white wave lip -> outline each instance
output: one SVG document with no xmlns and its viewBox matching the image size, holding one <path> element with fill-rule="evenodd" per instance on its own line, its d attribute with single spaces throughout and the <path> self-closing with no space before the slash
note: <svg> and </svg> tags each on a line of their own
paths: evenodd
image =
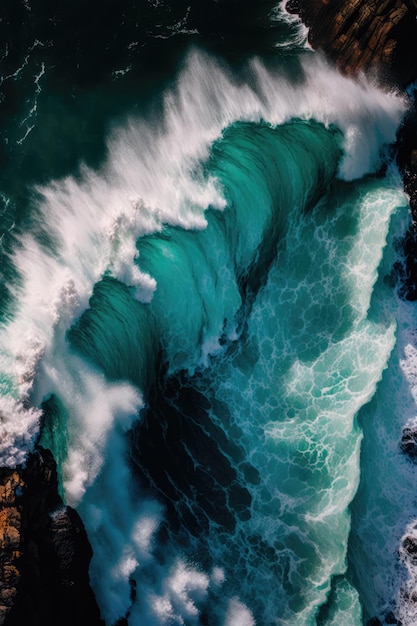
<svg viewBox="0 0 417 626">
<path fill-rule="evenodd" d="M 152 278 L 141 273 L 133 262 L 137 255 L 136 239 L 142 235 L 159 230 L 163 223 L 194 229 L 205 227 L 204 211 L 209 205 L 222 209 L 225 203 L 214 181 L 204 179 L 200 166 L 213 142 L 220 136 L 223 129 L 238 120 L 255 121 L 265 120 L 272 125 L 279 125 L 293 118 L 314 119 L 326 125 L 336 124 L 345 135 L 345 154 L 339 174 L 348 181 L 379 168 L 381 146 L 392 141 L 407 104 L 399 95 L 385 93 L 368 84 L 360 84 L 341 76 L 316 57 L 304 61 L 305 81 L 300 85 L 293 86 L 279 74 L 272 74 L 256 59 L 252 63 L 253 84 L 237 84 L 226 70 L 201 53 L 193 52 L 189 57 L 175 91 L 166 94 L 163 119 L 151 122 L 131 119 L 125 127 L 115 130 L 109 144 L 109 157 L 106 165 L 99 174 L 84 168 L 80 182 L 70 177 L 38 190 L 41 196 L 38 208 L 40 229 L 45 231 L 55 243 L 55 252 L 49 255 L 31 234 L 22 235 L 14 254 L 15 265 L 22 279 L 22 287 L 9 286 L 18 303 L 14 318 L 0 333 L 2 370 L 10 373 L 22 354 L 36 356 L 31 345 L 45 345 L 51 341 L 52 329 L 65 311 L 67 326 L 86 307 L 93 285 L 107 270 L 136 288 L 138 297 L 148 302 L 156 286 Z M 27 371 L 21 378 L 12 377 L 19 396 L 27 398 L 35 369 L 29 356 Z"/>
<path fill-rule="evenodd" d="M 11 381 L 16 399 L 24 400 L 29 397 L 38 360 L 46 346 L 53 341 L 53 329 L 59 317 L 64 315 L 67 327 L 86 307 L 94 284 L 107 270 L 134 287 L 140 300 L 149 301 L 156 286 L 152 278 L 141 273 L 135 263 L 137 237 L 161 228 L 162 222 L 188 228 L 205 228 L 204 210 L 210 205 L 221 209 L 225 204 L 214 181 L 204 181 L 199 164 L 207 157 L 209 148 L 225 127 L 238 120 L 267 121 L 275 126 L 293 118 L 314 119 L 327 125 L 336 123 L 344 133 L 346 154 L 341 167 L 341 175 L 348 180 L 378 168 L 381 144 L 392 142 L 406 103 L 397 95 L 384 93 L 369 85 L 361 85 L 339 75 L 318 59 L 305 62 L 305 83 L 295 87 L 278 75 L 270 74 L 257 59 L 252 62 L 254 85 L 235 84 L 228 73 L 205 55 L 194 52 L 190 56 L 178 82 L 177 89 L 165 96 L 164 117 L 158 126 L 139 120 L 129 122 L 125 128 L 114 131 L 106 167 L 97 174 L 85 168 L 81 182 L 70 177 L 40 190 L 39 222 L 55 243 L 56 253 L 48 254 L 31 234 L 23 235 L 13 257 L 23 283 L 22 288 L 10 287 L 18 302 L 14 320 L 0 330 L 0 368 Z M 11 431 L 3 428 L 4 453 L 0 462 L 11 465 L 22 461 L 22 454 L 10 454 L 14 446 Z M 39 415 L 30 410 L 25 419 L 27 432 L 35 431 Z M 25 370 L 17 373 L 14 365 L 21 362 L 24 354 Z M 32 437 L 28 436 L 23 450 L 29 449 Z"/>
</svg>

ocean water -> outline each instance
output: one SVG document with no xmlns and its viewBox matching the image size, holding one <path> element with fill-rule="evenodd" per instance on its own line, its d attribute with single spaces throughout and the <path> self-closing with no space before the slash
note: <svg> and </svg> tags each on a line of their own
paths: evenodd
<svg viewBox="0 0 417 626">
<path fill-rule="evenodd" d="M 89 574 L 106 626 L 124 618 L 129 626 L 359 626 L 374 618 L 411 626 L 416 618 L 413 596 L 417 573 L 412 547 L 417 539 L 416 465 L 401 450 L 402 429 L 415 425 L 417 393 L 416 307 L 398 296 L 403 237 L 409 224 L 408 202 L 389 149 L 408 105 L 404 95 L 380 91 L 371 81 L 344 79 L 306 44 L 306 30 L 278 4 L 262 1 L 257 8 L 225 2 L 201 5 L 162 2 L 120 3 L 101 12 L 94 41 L 84 21 L 97 17 L 74 4 L 69 14 L 54 8 L 49 19 L 41 6 L 29 1 L 7 5 L 3 24 L 22 33 L 20 44 L 4 38 L 2 97 L 2 173 L 0 377 L 0 464 L 19 465 L 37 442 L 54 451 L 63 499 L 79 511 L 94 551 Z"/>
</svg>

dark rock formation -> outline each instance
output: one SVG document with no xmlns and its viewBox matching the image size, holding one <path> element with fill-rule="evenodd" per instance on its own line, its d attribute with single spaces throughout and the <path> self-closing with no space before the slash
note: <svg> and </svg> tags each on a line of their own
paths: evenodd
<svg viewBox="0 0 417 626">
<path fill-rule="evenodd" d="M 92 553 L 82 521 L 75 510 L 63 504 L 58 492 L 56 465 L 50 451 L 39 447 L 29 457 L 25 467 L 13 470 L 0 469 L 0 625 L 11 626 L 71 626 L 75 624 L 93 626 L 103 625 L 95 599 L 89 584 L 88 569 Z"/>
<path fill-rule="evenodd" d="M 402 543 L 403 548 L 408 560 L 412 562 L 413 565 L 417 565 L 417 542 L 416 537 L 411 535 L 407 536 L 403 539 L 403 545 Z"/>
<path fill-rule="evenodd" d="M 404 242 L 405 261 L 402 270 L 402 281 L 404 294 L 407 299 L 412 300 L 417 300 L 417 115 L 416 92 L 414 92 L 411 107 L 398 135 L 397 146 L 397 160 L 402 174 L 404 185 L 404 190 L 408 194 L 412 218 L 412 222 Z"/>
<path fill-rule="evenodd" d="M 309 41 L 314 49 L 321 50 L 346 74 L 355 74 L 362 70 L 366 72 L 373 71 L 379 74 L 380 78 L 404 86 L 416 77 L 417 44 L 416 4 L 414 0 L 289 0 L 286 6 L 289 12 L 298 13 L 309 28 Z"/>
<path fill-rule="evenodd" d="M 406 426 L 403 430 L 400 445 L 402 452 L 410 457 L 413 461 L 417 461 L 417 428 L 415 427 Z"/>
<path fill-rule="evenodd" d="M 18 472 L 14 470 L 2 470 L 0 472 L 0 500 L 1 504 L 0 513 L 0 624 L 4 624 L 6 618 L 15 601 L 20 576 L 19 563 L 21 556 L 21 506 L 17 505 L 16 496 L 23 488 L 24 484 Z"/>
</svg>

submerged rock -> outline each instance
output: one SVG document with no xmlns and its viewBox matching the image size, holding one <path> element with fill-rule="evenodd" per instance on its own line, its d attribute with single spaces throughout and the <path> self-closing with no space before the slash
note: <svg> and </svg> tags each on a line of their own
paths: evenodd
<svg viewBox="0 0 417 626">
<path fill-rule="evenodd" d="M 55 462 L 50 451 L 39 447 L 29 457 L 25 467 L 12 470 L 0 469 L 0 626 L 28 626 L 41 624 L 45 626 L 72 626 L 76 624 L 94 626 L 103 625 L 94 596 L 89 584 L 88 568 L 92 553 L 83 524 L 77 512 L 70 507 L 64 506 L 58 492 L 58 482 Z"/>
<path fill-rule="evenodd" d="M 417 428 L 415 427 L 406 426 L 403 430 L 400 446 L 401 450 L 413 460 L 417 462 Z"/>
<path fill-rule="evenodd" d="M 17 497 L 24 484 L 17 470 L 11 470 L 1 469 L 0 474 L 0 595 L 0 624 L 4 624 L 7 616 L 14 604 L 17 593 L 17 589 L 20 578 L 19 562 L 21 558 L 21 544 L 22 508 L 17 502 Z"/>
<path fill-rule="evenodd" d="M 408 300 L 417 300 L 417 107 L 416 100 L 417 92 L 414 90 L 412 94 L 412 99 L 408 113 L 398 134 L 397 146 L 397 160 L 401 171 L 404 184 L 404 189 L 408 196 L 412 219 L 410 227 L 405 238 L 404 245 L 405 260 L 403 264 L 402 279 L 404 295 Z"/>
</svg>

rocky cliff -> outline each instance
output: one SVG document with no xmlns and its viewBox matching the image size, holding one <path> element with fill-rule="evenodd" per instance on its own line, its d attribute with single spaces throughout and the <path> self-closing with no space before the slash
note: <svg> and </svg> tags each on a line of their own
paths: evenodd
<svg viewBox="0 0 417 626">
<path fill-rule="evenodd" d="M 298 13 L 309 28 L 309 41 L 314 49 L 321 50 L 345 73 L 354 74 L 362 70 L 367 72 L 371 70 L 379 75 L 382 81 L 392 82 L 404 86 L 416 78 L 417 41 L 417 27 L 416 22 L 417 0 L 289 0 L 286 6 L 289 12 Z"/>
<path fill-rule="evenodd" d="M 49 450 L 39 447 L 29 457 L 25 466 L 13 470 L 0 468 L 0 626 L 58 626 L 103 626 L 95 599 L 89 584 L 88 569 L 92 553 L 82 521 L 75 510 L 63 504 L 58 492 L 56 464 Z"/>
</svg>

